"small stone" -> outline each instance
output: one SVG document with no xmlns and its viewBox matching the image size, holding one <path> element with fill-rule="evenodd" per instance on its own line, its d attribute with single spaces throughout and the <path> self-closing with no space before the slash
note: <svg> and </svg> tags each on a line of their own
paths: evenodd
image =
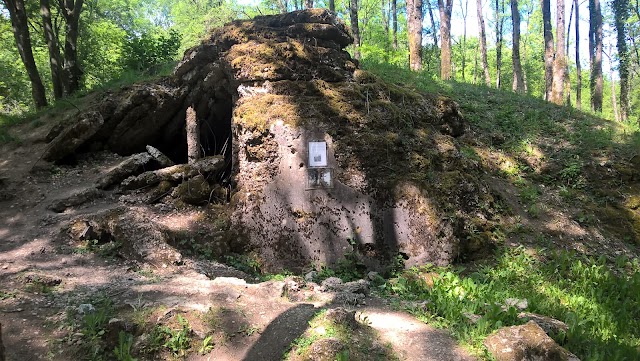
<svg viewBox="0 0 640 361">
<path fill-rule="evenodd" d="M 318 274 L 318 272 L 316 271 L 311 271 L 306 274 L 305 275 L 304 277 L 307 282 L 311 282 L 315 280 L 317 278 Z"/>
<path fill-rule="evenodd" d="M 80 304 L 77 308 L 77 312 L 82 315 L 92 313 L 96 311 L 95 307 L 91 304 Z"/>
<path fill-rule="evenodd" d="M 505 301 L 505 306 L 506 308 L 513 307 L 517 308 L 517 309 L 522 311 L 528 307 L 528 300 L 526 299 L 511 298 L 507 298 Z"/>
</svg>

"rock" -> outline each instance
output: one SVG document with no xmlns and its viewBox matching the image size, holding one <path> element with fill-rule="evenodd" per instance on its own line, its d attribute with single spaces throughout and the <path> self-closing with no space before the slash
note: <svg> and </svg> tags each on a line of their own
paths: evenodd
<svg viewBox="0 0 640 361">
<path fill-rule="evenodd" d="M 96 133 L 104 123 L 104 119 L 100 113 L 95 111 L 84 112 L 79 116 L 80 120 L 69 126 L 54 138 L 42 156 L 45 161 L 55 162 L 71 154 L 86 141 L 96 134 Z"/>
<path fill-rule="evenodd" d="M 334 277 L 331 277 L 327 278 L 321 282 L 321 291 L 338 291 L 340 286 L 344 283 L 343 282 L 340 278 Z"/>
<path fill-rule="evenodd" d="M 120 182 L 131 175 L 139 172 L 153 159 L 152 156 L 145 152 L 132 155 L 112 169 L 103 177 L 96 182 L 96 186 L 101 189 L 105 189 Z"/>
<path fill-rule="evenodd" d="M 321 285 L 320 290 L 324 292 L 336 292 L 340 293 L 361 294 L 366 295 L 369 291 L 369 282 L 365 280 L 360 280 L 348 282 L 344 283 L 340 278 L 334 277 L 330 277 L 322 281 Z"/>
<path fill-rule="evenodd" d="M 287 297 L 291 295 L 291 293 L 299 292 L 304 285 L 304 280 L 299 277 L 295 276 L 290 276 L 285 279 L 284 282 L 282 289 L 281 296 L 283 297 Z"/>
<path fill-rule="evenodd" d="M 179 182 L 191 177 L 201 174 L 209 174 L 218 171 L 224 167 L 224 158 L 220 156 L 208 156 L 198 160 L 193 164 L 181 164 L 168 167 L 153 171 L 145 172 L 137 176 L 132 176 L 127 178 L 122 181 L 121 186 L 125 189 L 131 190 L 157 184 L 163 181 Z"/>
<path fill-rule="evenodd" d="M 96 311 L 95 307 L 91 304 L 81 304 L 77 307 L 76 312 L 77 310 L 78 314 L 83 315 L 92 313 Z"/>
<path fill-rule="evenodd" d="M 580 361 L 577 357 L 566 350 L 553 341 L 534 321 L 529 321 L 527 324 L 519 326 L 504 327 L 491 334 L 485 339 L 484 344 L 492 356 L 498 361 L 536 361 L 540 360 L 551 361 Z"/>
<path fill-rule="evenodd" d="M 92 187 L 73 194 L 65 198 L 60 199 L 56 200 L 50 204 L 47 208 L 53 211 L 58 213 L 62 212 L 68 208 L 84 204 L 95 199 L 103 197 L 104 195 L 101 191 L 96 188 Z"/>
<path fill-rule="evenodd" d="M 327 320 L 332 322 L 336 324 L 344 325 L 351 329 L 355 329 L 358 325 L 358 323 L 355 317 L 355 311 L 349 311 L 341 307 L 330 309 L 326 312 L 325 317 Z"/>
<path fill-rule="evenodd" d="M 511 307 L 515 307 L 517 309 L 521 311 L 527 308 L 528 306 L 528 300 L 526 299 L 510 298 L 505 299 L 504 307 L 507 309 Z"/>
<path fill-rule="evenodd" d="M 52 141 L 65 130 L 65 125 L 62 123 L 57 123 L 50 129 L 45 138 L 45 140 L 48 144 Z"/>
<path fill-rule="evenodd" d="M 172 196 L 179 199 L 188 204 L 199 205 L 208 202 L 211 191 L 210 187 L 204 176 L 199 175 L 183 182 L 174 189 Z"/>
<path fill-rule="evenodd" d="M 122 319 L 115 318 L 111 318 L 108 322 L 107 327 L 107 332 L 116 337 L 122 331 L 131 333 L 135 332 L 135 328 L 136 328 L 135 324 L 126 321 Z"/>
<path fill-rule="evenodd" d="M 311 271 L 304 275 L 305 281 L 309 282 L 313 282 L 317 277 L 318 276 L 318 272 L 316 271 Z"/>
<path fill-rule="evenodd" d="M 159 150 L 153 146 L 147 145 L 146 148 L 147 152 L 157 161 L 159 165 L 163 168 L 169 167 L 175 165 L 175 164 L 172 160 Z"/>
<path fill-rule="evenodd" d="M 356 293 L 340 292 L 335 295 L 333 302 L 337 304 L 341 304 L 347 306 L 353 306 L 364 305 L 365 303 L 364 298 L 365 300 L 365 295 L 360 293 Z"/>
<path fill-rule="evenodd" d="M 539 326 L 550 336 L 555 335 L 562 333 L 567 333 L 568 327 L 565 323 L 556 319 L 542 315 L 528 312 L 521 312 L 518 316 L 518 318 L 526 320 L 535 322 Z"/>
<path fill-rule="evenodd" d="M 330 361 L 335 360 L 337 355 L 345 348 L 345 345 L 338 339 L 334 337 L 330 337 L 328 338 L 323 338 L 315 342 L 311 345 L 310 350 L 308 357 L 308 360 L 315 361 Z"/>
</svg>

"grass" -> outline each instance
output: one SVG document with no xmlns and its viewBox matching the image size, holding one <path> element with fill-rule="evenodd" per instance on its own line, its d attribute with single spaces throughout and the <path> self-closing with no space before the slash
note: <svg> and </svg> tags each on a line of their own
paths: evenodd
<svg viewBox="0 0 640 361">
<path fill-rule="evenodd" d="M 364 322 L 359 322 L 355 329 L 345 324 L 334 322 L 326 317 L 327 310 L 320 310 L 309 322 L 309 327 L 306 332 L 295 340 L 288 351 L 283 355 L 283 360 L 293 361 L 310 359 L 314 351 L 313 346 L 317 345 L 322 355 L 320 359 L 329 359 L 341 361 L 371 361 L 376 360 L 383 361 L 399 360 L 388 345 L 379 345 L 376 333 Z M 319 341 L 331 339 L 341 346 L 320 346 Z M 374 347 L 377 342 L 378 346 Z"/>
<path fill-rule="evenodd" d="M 572 252 L 528 251 L 524 247 L 505 251 L 494 261 L 479 266 L 473 271 L 453 267 L 441 268 L 429 267 L 415 268 L 396 278 L 390 280 L 381 287 L 387 295 L 394 295 L 406 300 L 428 300 L 425 308 L 408 309 L 411 313 L 430 324 L 449 329 L 453 336 L 479 354 L 484 352 L 482 342 L 487 335 L 501 327 L 526 323 L 517 317 L 518 312 L 514 307 L 502 308 L 508 298 L 526 299 L 528 303 L 527 311 L 546 315 L 565 322 L 569 327 L 567 335 L 557 335 L 556 340 L 583 360 L 636 360 L 640 358 L 640 264 L 638 259 L 632 260 L 621 257 L 616 260 L 617 269 L 611 271 L 604 259 L 586 258 Z M 468 313 L 482 316 L 476 323 L 469 322 Z M 432 274 L 430 285 L 419 275 Z"/>
</svg>

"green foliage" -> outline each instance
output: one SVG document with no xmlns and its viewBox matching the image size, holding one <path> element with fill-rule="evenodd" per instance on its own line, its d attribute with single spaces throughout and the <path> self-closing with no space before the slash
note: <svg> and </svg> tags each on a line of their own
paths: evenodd
<svg viewBox="0 0 640 361">
<path fill-rule="evenodd" d="M 137 361 L 137 359 L 133 358 L 131 354 L 131 349 L 133 342 L 133 335 L 120 330 L 118 337 L 118 344 L 113 351 L 114 355 L 118 361 Z"/>
<path fill-rule="evenodd" d="M 481 350 L 484 337 L 500 327 L 520 324 L 526 321 L 517 317 L 518 311 L 512 306 L 505 306 L 505 300 L 512 298 L 528 300 L 528 311 L 553 317 L 567 323 L 569 330 L 566 335 L 556 335 L 558 341 L 562 341 L 566 348 L 585 360 L 599 360 L 608 354 L 608 360 L 627 360 L 640 358 L 640 352 L 637 348 L 640 338 L 640 269 L 627 259 L 617 259 L 615 272 L 610 270 L 604 258 L 598 259 L 582 257 L 572 252 L 553 252 L 535 257 L 527 250 L 520 248 L 513 250 L 507 250 L 492 264 L 485 264 L 470 274 L 463 269 L 430 267 L 413 269 L 408 275 L 391 280 L 381 287 L 387 293 L 396 295 L 408 300 L 430 300 L 422 307 L 408 309 L 417 316 L 436 325 L 449 328 L 453 335 L 477 350 Z M 431 287 L 418 275 L 429 272 L 437 272 Z M 482 316 L 474 324 L 467 315 L 477 315 Z"/>
<path fill-rule="evenodd" d="M 366 268 L 360 259 L 360 256 L 357 249 L 357 240 L 349 238 L 347 241 L 351 247 L 352 251 L 345 253 L 344 257 L 336 262 L 335 267 L 328 267 L 325 265 L 320 266 L 318 274 L 318 279 L 323 280 L 330 277 L 337 277 L 346 282 L 357 280 L 365 277 Z"/>
<path fill-rule="evenodd" d="M 152 33 L 146 32 L 130 35 L 125 44 L 124 48 L 127 55 L 124 59 L 124 62 L 128 68 L 138 71 L 143 71 L 155 68 L 164 63 L 172 61 L 176 56 L 181 43 L 181 36 L 176 30 L 170 29 L 167 33 L 159 32 Z"/>
<path fill-rule="evenodd" d="M 209 335 L 210 336 L 205 337 L 199 350 L 200 355 L 204 355 L 210 352 L 214 349 L 215 345 L 213 341 L 212 342 L 213 336 Z"/>
<path fill-rule="evenodd" d="M 150 334 L 150 347 L 151 351 L 157 351 L 163 348 L 169 350 L 176 356 L 185 356 L 187 350 L 191 349 L 191 328 L 189 322 L 178 313 L 177 318 L 179 329 L 173 329 L 167 326 L 156 325 Z"/>
</svg>

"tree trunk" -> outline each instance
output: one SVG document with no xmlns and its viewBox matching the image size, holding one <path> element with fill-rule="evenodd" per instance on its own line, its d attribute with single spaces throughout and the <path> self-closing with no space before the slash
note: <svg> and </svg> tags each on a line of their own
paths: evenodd
<svg viewBox="0 0 640 361">
<path fill-rule="evenodd" d="M 200 132 L 199 124 L 195 110 L 191 106 L 186 109 L 186 128 L 187 142 L 188 164 L 193 164 L 201 157 Z"/>
<path fill-rule="evenodd" d="M 465 81 L 466 54 L 466 43 L 467 25 L 466 20 L 468 12 L 468 0 L 464 0 L 464 8 L 461 0 L 461 12 L 463 20 L 463 27 L 462 50 L 462 55 L 461 59 L 462 63 L 462 80 Z"/>
<path fill-rule="evenodd" d="M 422 68 L 422 21 L 423 17 L 422 8 L 422 0 L 407 0 L 407 21 L 410 69 L 413 71 L 420 71 Z"/>
<path fill-rule="evenodd" d="M 618 123 L 621 119 L 621 114 L 619 113 L 617 101 L 616 96 L 615 80 L 614 75 L 613 66 L 610 66 L 611 91 L 612 109 L 613 109 L 614 119 Z M 612 55 L 608 57 L 610 64 L 612 60 L 611 58 L 613 54 L 613 45 L 610 45 L 609 49 L 609 53 Z"/>
<path fill-rule="evenodd" d="M 502 56 L 503 34 L 503 25 L 504 21 L 503 10 L 503 5 L 505 0 L 495 0 L 496 26 L 496 88 L 500 89 L 501 83 L 501 68 Z"/>
<path fill-rule="evenodd" d="M 64 90 L 67 95 L 72 94 L 78 90 L 80 85 L 80 80 L 83 73 L 77 58 L 77 42 L 80 16 L 84 0 L 58 0 L 66 23 L 66 31 L 64 53 Z"/>
<path fill-rule="evenodd" d="M 620 79 L 620 120 L 625 122 L 628 118 L 630 105 L 629 98 L 629 52 L 626 40 L 626 26 L 629 16 L 629 0 L 614 0 L 613 5 L 615 24 L 617 39 L 617 47 L 619 63 L 618 71 Z"/>
<path fill-rule="evenodd" d="M 398 42 L 397 33 L 398 29 L 397 14 L 397 0 L 391 0 L 392 7 L 393 27 L 393 49 L 396 50 L 398 49 Z"/>
<path fill-rule="evenodd" d="M 435 21 L 434 18 L 431 4 L 431 0 L 427 0 L 427 6 L 431 24 L 432 30 L 432 35 L 434 43 L 435 48 L 438 49 L 438 34 Z"/>
<path fill-rule="evenodd" d="M 306 9 L 310 9 L 314 7 L 314 3 L 313 0 L 305 0 L 305 7 Z"/>
<path fill-rule="evenodd" d="M 438 3 L 440 15 L 440 25 L 441 47 L 441 80 L 451 80 L 451 44 L 450 29 L 452 6 L 452 0 L 438 0 Z M 446 4 L 443 2 L 446 1 Z"/>
<path fill-rule="evenodd" d="M 486 35 L 484 21 L 482 13 L 482 0 L 477 0 L 477 13 L 478 23 L 480 38 L 480 44 L 481 60 L 486 87 L 491 85 L 487 54 Z"/>
<path fill-rule="evenodd" d="M 513 28 L 512 34 L 513 34 L 512 56 L 513 70 L 513 91 L 519 93 L 524 93 L 525 91 L 523 73 L 520 60 L 520 14 L 518 8 L 518 0 L 511 0 L 511 8 Z"/>
<path fill-rule="evenodd" d="M 358 20 L 358 4 L 357 0 L 350 0 L 350 15 L 351 25 L 354 41 L 354 58 L 359 61 L 360 58 L 360 36 Z"/>
<path fill-rule="evenodd" d="M 330 11 L 335 13 L 335 0 L 330 0 L 329 3 L 329 9 Z"/>
<path fill-rule="evenodd" d="M 542 4 L 543 26 L 545 50 L 544 56 L 545 78 L 545 100 L 549 101 L 551 99 L 551 95 L 553 83 L 553 74 L 554 52 L 554 43 L 551 23 L 550 0 L 542 0 Z"/>
<path fill-rule="evenodd" d="M 44 87 L 35 62 L 32 50 L 27 17 L 23 0 L 3 0 L 10 16 L 13 31 L 19 53 L 26 70 L 31 83 L 32 95 L 36 109 L 41 109 L 47 105 L 46 95 Z"/>
<path fill-rule="evenodd" d="M 389 0 L 381 0 L 381 11 L 383 23 L 384 32 L 385 36 L 384 39 L 385 61 L 388 61 L 390 46 L 389 42 L 390 30 L 390 19 Z"/>
<path fill-rule="evenodd" d="M 590 75 L 591 111 L 602 112 L 603 92 L 602 52 L 603 50 L 603 26 L 602 15 L 600 5 L 600 0 L 589 0 L 589 35 Z"/>
<path fill-rule="evenodd" d="M 478 68 L 478 52 L 476 51 L 474 55 L 474 66 L 473 79 L 473 83 L 474 85 L 477 84 Z"/>
<path fill-rule="evenodd" d="M 567 106 L 571 106 L 571 85 L 569 71 L 569 50 L 570 42 L 571 26 L 574 8 L 574 0 L 570 0 L 572 5 L 569 13 L 570 15 L 567 31 L 565 44 L 566 46 L 565 53 L 566 65 L 564 73 L 565 77 L 564 81 L 565 89 L 564 93 L 565 97 L 565 103 Z M 578 21 L 576 21 L 576 26 L 579 26 Z"/>
<path fill-rule="evenodd" d="M 565 86 L 566 57 L 565 56 L 565 39 L 564 32 L 565 24 L 564 17 L 565 15 L 564 0 L 557 0 L 557 5 L 556 46 L 556 52 L 554 61 L 553 76 L 553 84 L 551 97 L 551 101 L 556 104 L 560 105 L 564 104 L 565 98 L 564 94 Z"/>
<path fill-rule="evenodd" d="M 51 19 L 51 9 L 49 0 L 40 0 L 40 11 L 43 23 L 44 34 L 48 49 L 49 55 L 49 60 L 51 71 L 51 75 L 54 94 L 55 99 L 60 99 L 63 95 L 63 89 L 62 64 L 60 52 L 56 35 L 55 35 Z"/>
<path fill-rule="evenodd" d="M 576 27 L 575 32 L 575 37 L 576 41 L 575 46 L 576 76 L 577 80 L 576 89 L 576 107 L 581 110 L 581 99 L 582 79 L 581 74 L 580 51 L 579 20 L 579 5 L 578 0 L 574 0 L 575 16 Z"/>
</svg>

